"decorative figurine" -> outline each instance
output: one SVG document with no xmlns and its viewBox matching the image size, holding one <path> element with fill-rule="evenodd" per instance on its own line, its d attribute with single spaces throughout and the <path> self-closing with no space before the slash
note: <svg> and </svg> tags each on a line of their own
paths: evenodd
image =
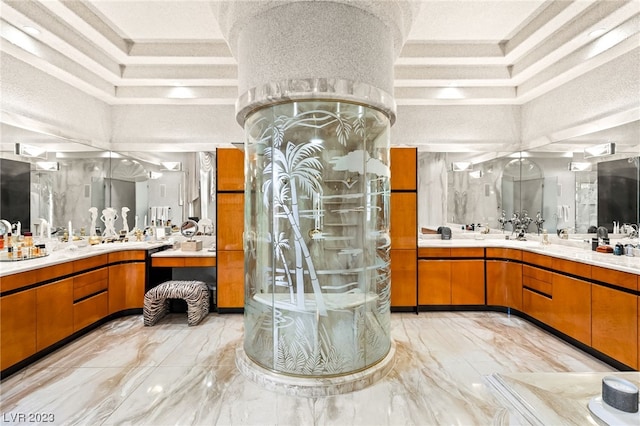
<svg viewBox="0 0 640 426">
<path fill-rule="evenodd" d="M 129 227 L 127 217 L 127 213 L 131 210 L 127 207 L 122 207 L 121 212 L 123 223 L 123 230 L 127 235 L 129 232 Z"/>
<path fill-rule="evenodd" d="M 96 224 L 98 211 L 96 207 L 92 207 L 88 210 L 91 214 L 90 236 L 96 236 Z"/>
</svg>

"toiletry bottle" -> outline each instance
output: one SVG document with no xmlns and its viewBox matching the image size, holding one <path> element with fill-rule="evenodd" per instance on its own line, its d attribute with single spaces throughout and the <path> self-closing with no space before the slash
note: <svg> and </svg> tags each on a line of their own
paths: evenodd
<svg viewBox="0 0 640 426">
<path fill-rule="evenodd" d="M 33 245 L 33 240 L 32 233 L 30 232 L 25 232 L 24 235 L 24 243 L 25 247 L 32 247 Z"/>
<path fill-rule="evenodd" d="M 7 249 L 7 258 L 11 260 L 13 259 L 13 247 L 11 246 L 10 245 Z"/>
</svg>

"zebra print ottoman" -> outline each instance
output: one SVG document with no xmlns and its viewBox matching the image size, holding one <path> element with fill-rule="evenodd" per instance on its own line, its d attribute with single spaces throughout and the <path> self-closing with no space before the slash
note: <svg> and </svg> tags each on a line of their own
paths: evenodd
<svg viewBox="0 0 640 426">
<path fill-rule="evenodd" d="M 188 326 L 197 325 L 209 312 L 209 291 L 207 286 L 204 282 L 198 281 L 167 281 L 147 291 L 144 297 L 143 313 L 144 323 L 145 326 L 151 326 L 155 324 L 169 312 L 169 299 L 182 299 L 187 302 Z"/>
</svg>

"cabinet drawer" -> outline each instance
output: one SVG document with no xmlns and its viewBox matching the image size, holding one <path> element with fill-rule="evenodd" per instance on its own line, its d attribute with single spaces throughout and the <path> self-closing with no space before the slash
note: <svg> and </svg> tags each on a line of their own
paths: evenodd
<svg viewBox="0 0 640 426">
<path fill-rule="evenodd" d="M 505 248 L 486 248 L 486 258 L 497 258 L 511 260 L 517 260 L 522 261 L 522 252 L 521 250 Z"/>
<path fill-rule="evenodd" d="M 552 272 L 544 270 L 527 265 L 523 265 L 523 276 L 530 277 L 543 282 L 552 283 Z"/>
<path fill-rule="evenodd" d="M 480 247 L 472 247 L 470 248 L 451 248 L 451 257 L 471 257 L 484 258 L 484 248 Z"/>
<path fill-rule="evenodd" d="M 74 304 L 73 309 L 73 316 L 74 332 L 78 331 L 87 326 L 92 324 L 108 315 L 108 293 L 104 292 Z"/>
<path fill-rule="evenodd" d="M 107 253 L 102 255 L 94 256 L 86 259 L 78 260 L 73 262 L 73 271 L 78 272 L 99 267 L 107 265 L 108 257 Z"/>
<path fill-rule="evenodd" d="M 418 248 L 418 258 L 447 258 L 451 256 L 451 248 L 423 248 Z"/>
<path fill-rule="evenodd" d="M 184 267 L 216 267 L 216 257 L 188 257 L 184 259 Z"/>
<path fill-rule="evenodd" d="M 592 279 L 602 282 L 633 290 L 638 290 L 638 281 L 640 278 L 638 275 L 623 272 L 596 266 L 591 266 Z"/>
<path fill-rule="evenodd" d="M 108 288 L 108 268 L 104 268 L 78 275 L 73 278 L 73 296 L 74 302 L 88 296 L 99 292 Z"/>
<path fill-rule="evenodd" d="M 550 323 L 553 302 L 552 299 L 526 289 L 523 289 L 522 294 L 523 301 L 522 302 L 524 312 L 533 317 L 547 324 Z"/>
<path fill-rule="evenodd" d="M 532 277 L 528 276 L 523 276 L 523 287 L 530 289 L 535 290 L 542 293 L 548 297 L 551 298 L 553 294 L 553 286 L 550 282 L 542 281 Z"/>
<path fill-rule="evenodd" d="M 125 251 L 110 253 L 108 255 L 108 259 L 109 263 L 124 261 L 139 260 L 144 261 L 146 256 L 146 252 L 142 250 L 129 250 Z"/>
<path fill-rule="evenodd" d="M 554 258 L 552 262 L 552 267 L 554 270 L 586 278 L 591 278 L 591 266 L 583 263 L 560 259 Z"/>
<path fill-rule="evenodd" d="M 23 287 L 28 286 L 37 282 L 37 277 L 36 270 L 29 271 L 0 277 L 0 292 L 4 293 L 8 291 Z"/>
<path fill-rule="evenodd" d="M 550 268 L 552 267 L 552 258 L 548 256 L 538 254 L 524 251 L 522 254 L 522 261 L 543 267 Z"/>
<path fill-rule="evenodd" d="M 36 270 L 36 281 L 39 282 L 47 281 L 56 278 L 72 274 L 73 272 L 73 262 L 65 262 L 67 263 L 58 264 L 49 266 L 42 268 Z"/>
</svg>

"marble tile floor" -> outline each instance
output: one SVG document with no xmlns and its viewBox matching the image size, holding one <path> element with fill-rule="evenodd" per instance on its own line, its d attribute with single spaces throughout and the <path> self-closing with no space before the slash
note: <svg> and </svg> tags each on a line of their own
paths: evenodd
<svg viewBox="0 0 640 426">
<path fill-rule="evenodd" d="M 154 327 L 143 327 L 142 316 L 132 316 L 110 322 L 8 378 L 0 384 L 0 424 L 21 424 L 19 415 L 41 413 L 56 425 L 447 425 L 528 424 L 499 397 L 486 378 L 500 374 L 590 372 L 611 372 L 616 370 L 519 318 L 491 312 L 422 312 L 392 315 L 392 334 L 397 346 L 395 366 L 383 380 L 363 390 L 342 395 L 318 398 L 303 398 L 267 391 L 240 374 L 235 366 L 235 350 L 242 343 L 243 317 L 237 314 L 210 314 L 199 326 L 187 327 L 185 314 L 170 314 Z M 558 424 L 569 424 L 558 414 Z"/>
</svg>

